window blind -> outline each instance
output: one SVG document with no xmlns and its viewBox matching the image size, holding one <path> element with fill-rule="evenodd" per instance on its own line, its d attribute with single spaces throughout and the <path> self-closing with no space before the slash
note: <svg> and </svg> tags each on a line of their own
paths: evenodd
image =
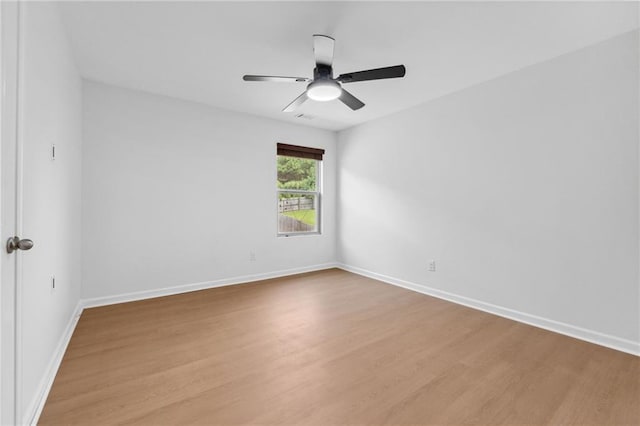
<svg viewBox="0 0 640 426">
<path fill-rule="evenodd" d="M 321 161 L 323 159 L 324 149 L 306 147 L 286 144 L 278 143 L 277 146 L 277 155 L 280 155 L 293 157 L 313 159 Z"/>
</svg>

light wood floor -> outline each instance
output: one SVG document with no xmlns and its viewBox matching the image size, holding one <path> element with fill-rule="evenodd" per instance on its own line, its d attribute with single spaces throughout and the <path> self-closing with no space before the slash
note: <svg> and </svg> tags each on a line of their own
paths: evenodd
<svg viewBox="0 0 640 426">
<path fill-rule="evenodd" d="M 339 270 L 328 271 L 85 310 L 76 329 L 43 412 L 40 424 L 145 424 L 149 425 L 226 424 L 532 424 L 640 424 L 639 358 L 405 290 Z"/>
</svg>

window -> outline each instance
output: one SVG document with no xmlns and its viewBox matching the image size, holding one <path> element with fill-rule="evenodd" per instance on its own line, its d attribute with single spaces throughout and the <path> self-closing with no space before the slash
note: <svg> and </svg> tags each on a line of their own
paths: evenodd
<svg viewBox="0 0 640 426">
<path fill-rule="evenodd" d="M 278 219 L 278 235 L 283 236 L 320 233 L 321 173 L 321 168 L 324 151 L 325 150 L 284 144 L 277 144 L 277 197 Z"/>
</svg>

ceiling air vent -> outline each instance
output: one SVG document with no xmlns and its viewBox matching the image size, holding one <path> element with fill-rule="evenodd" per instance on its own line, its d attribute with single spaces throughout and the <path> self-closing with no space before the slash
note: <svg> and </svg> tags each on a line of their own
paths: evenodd
<svg viewBox="0 0 640 426">
<path fill-rule="evenodd" d="M 309 120 L 311 120 L 315 118 L 314 116 L 308 115 L 301 113 L 294 116 L 297 118 Z"/>
</svg>

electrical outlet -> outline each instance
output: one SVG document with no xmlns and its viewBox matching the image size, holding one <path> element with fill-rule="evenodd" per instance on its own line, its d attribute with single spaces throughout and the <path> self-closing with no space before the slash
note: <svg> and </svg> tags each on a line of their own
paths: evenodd
<svg viewBox="0 0 640 426">
<path fill-rule="evenodd" d="M 436 270 L 436 263 L 433 259 L 429 261 L 428 266 L 428 270 L 431 272 L 435 272 Z"/>
<path fill-rule="evenodd" d="M 249 261 L 256 261 L 256 256 L 255 252 L 251 251 L 249 254 Z"/>
</svg>

